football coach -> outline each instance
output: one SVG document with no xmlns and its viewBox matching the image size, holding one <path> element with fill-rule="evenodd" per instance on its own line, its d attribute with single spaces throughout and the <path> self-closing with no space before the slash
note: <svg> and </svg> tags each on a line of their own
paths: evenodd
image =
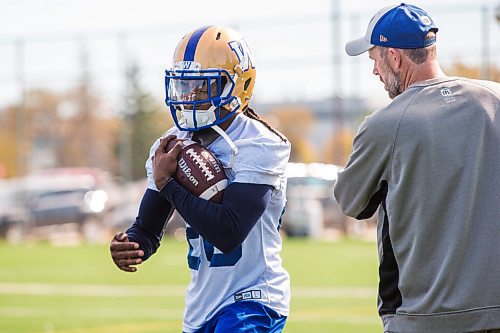
<svg viewBox="0 0 500 333">
<path fill-rule="evenodd" d="M 360 126 L 353 143 L 352 153 L 344 170 L 340 172 L 334 189 L 335 197 L 346 214 L 359 219 L 369 218 L 378 210 L 377 232 L 379 260 L 378 310 L 383 322 L 384 332 L 418 332 L 435 333 L 480 332 L 500 332 L 500 83 L 446 76 L 440 68 L 436 53 L 436 37 L 438 28 L 432 18 L 422 9 L 406 3 L 380 9 L 371 20 L 365 36 L 347 43 L 347 55 L 354 56 L 367 52 L 373 64 L 373 74 L 380 79 L 392 100 L 390 104 L 368 116 Z"/>
</svg>

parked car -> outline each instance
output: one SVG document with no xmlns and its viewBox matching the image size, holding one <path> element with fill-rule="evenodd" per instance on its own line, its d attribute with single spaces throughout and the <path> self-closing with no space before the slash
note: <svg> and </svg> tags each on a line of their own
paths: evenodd
<svg viewBox="0 0 500 333">
<path fill-rule="evenodd" d="M 131 226 L 137 216 L 142 197 L 147 187 L 147 181 L 146 178 L 135 181 L 127 182 L 120 185 L 120 196 L 116 208 L 109 214 L 109 218 L 106 219 L 106 223 L 113 233 L 125 230 Z"/>
<path fill-rule="evenodd" d="M 304 236 L 316 238 L 322 237 L 325 228 L 336 229 L 342 232 L 345 232 L 346 217 L 342 212 L 333 195 L 333 189 L 340 167 L 332 164 L 314 163 L 289 163 L 286 170 L 288 183 L 287 188 L 287 202 L 286 211 L 283 217 L 282 229 L 288 236 Z"/>
<path fill-rule="evenodd" d="M 39 171 L 31 174 L 25 178 L 26 205 L 29 216 L 29 227 L 33 228 L 42 226 L 57 225 L 72 223 L 77 225 L 79 229 L 87 239 L 94 237 L 91 233 L 95 233 L 99 229 L 105 228 L 107 215 L 113 210 L 116 204 L 117 188 L 110 175 L 100 169 L 86 168 L 64 168 Z"/>
<path fill-rule="evenodd" d="M 50 189 L 35 193 L 30 196 L 28 205 L 31 219 L 31 224 L 38 226 L 68 223 L 73 223 L 84 224 L 88 219 L 97 220 L 101 220 L 101 214 L 106 206 L 107 198 L 107 194 L 104 190 L 85 187 L 74 187 L 65 189 Z"/>
<path fill-rule="evenodd" d="M 4 180 L 0 181 L 0 237 L 9 239 L 9 240 L 14 241 L 20 237 L 24 229 L 25 229 L 28 218 L 28 214 L 24 205 L 22 188 L 21 188 L 19 180 L 15 179 L 11 180 Z"/>
</svg>

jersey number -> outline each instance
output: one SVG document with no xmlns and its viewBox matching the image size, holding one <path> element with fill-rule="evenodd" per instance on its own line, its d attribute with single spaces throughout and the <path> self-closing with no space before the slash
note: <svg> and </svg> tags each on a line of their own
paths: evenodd
<svg viewBox="0 0 500 333">
<path fill-rule="evenodd" d="M 242 256 L 242 246 L 240 245 L 230 253 L 214 253 L 215 247 L 207 241 L 203 239 L 203 247 L 207 259 L 210 263 L 210 267 L 217 267 L 234 266 Z M 189 269 L 198 270 L 201 262 L 200 258 L 201 254 L 200 241 L 199 243 L 199 236 L 192 228 L 188 227 L 186 229 L 186 234 L 189 246 L 189 250 L 187 258 Z"/>
</svg>

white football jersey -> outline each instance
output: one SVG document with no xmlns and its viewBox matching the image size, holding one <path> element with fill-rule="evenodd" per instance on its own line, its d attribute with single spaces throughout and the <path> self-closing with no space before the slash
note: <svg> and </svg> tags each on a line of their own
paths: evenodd
<svg viewBox="0 0 500 333">
<path fill-rule="evenodd" d="M 290 154 L 290 144 L 283 141 L 261 123 L 239 113 L 226 132 L 238 149 L 238 154 L 231 160 L 232 147 L 221 137 L 217 138 L 208 148 L 223 164 L 230 183 L 234 181 L 243 183 L 267 184 L 274 187 L 270 202 L 262 216 L 239 247 L 231 253 L 224 254 L 205 240 L 186 223 L 186 234 L 189 245 L 188 264 L 191 274 L 191 280 L 186 293 L 183 332 L 193 332 L 209 320 L 224 307 L 237 301 L 248 300 L 260 302 L 285 316 L 289 315 L 290 291 L 290 282 L 289 275 L 283 267 L 280 255 L 282 245 L 279 228 L 286 201 L 286 185 L 285 170 Z M 152 165 L 151 158 L 159 143 L 158 139 L 151 149 L 150 156 L 146 164 L 149 188 L 157 191 L 152 175 Z M 175 126 L 164 135 L 173 134 L 180 138 L 191 138 L 193 132 L 179 131 Z"/>
</svg>

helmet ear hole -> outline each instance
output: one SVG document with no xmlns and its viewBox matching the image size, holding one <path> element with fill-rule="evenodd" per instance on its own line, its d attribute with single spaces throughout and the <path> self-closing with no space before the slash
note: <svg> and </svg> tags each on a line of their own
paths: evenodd
<svg viewBox="0 0 500 333">
<path fill-rule="evenodd" d="M 223 91 L 226 86 L 226 85 L 228 82 L 228 78 L 224 75 L 225 76 L 221 76 L 221 92 Z"/>
<path fill-rule="evenodd" d="M 247 90 L 249 85 L 250 85 L 252 78 L 247 79 L 244 83 L 244 91 L 245 91 Z"/>
</svg>

